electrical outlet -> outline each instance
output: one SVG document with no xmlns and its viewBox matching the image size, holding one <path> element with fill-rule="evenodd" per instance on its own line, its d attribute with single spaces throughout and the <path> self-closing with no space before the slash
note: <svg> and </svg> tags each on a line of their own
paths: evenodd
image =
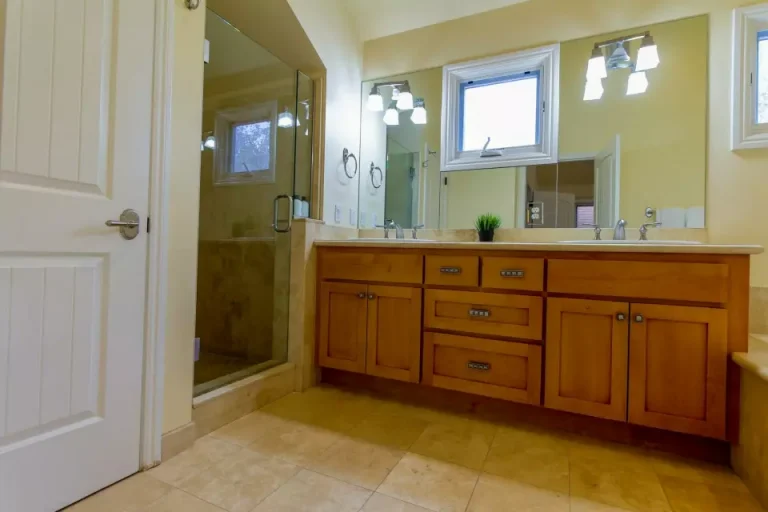
<svg viewBox="0 0 768 512">
<path fill-rule="evenodd" d="M 341 217 L 342 211 L 341 213 L 341 208 L 339 205 L 335 205 L 334 217 L 334 221 L 337 225 L 341 223 Z"/>
<path fill-rule="evenodd" d="M 198 362 L 200 358 L 200 345 L 201 341 L 200 338 L 195 338 L 194 341 L 194 362 Z"/>
<path fill-rule="evenodd" d="M 349 221 L 350 225 L 354 226 L 357 225 L 357 214 L 356 209 L 352 208 L 350 208 L 349 213 Z"/>
</svg>

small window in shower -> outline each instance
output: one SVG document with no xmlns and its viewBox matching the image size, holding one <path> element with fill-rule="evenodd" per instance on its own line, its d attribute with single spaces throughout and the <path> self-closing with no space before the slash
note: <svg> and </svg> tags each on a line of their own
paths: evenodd
<svg viewBox="0 0 768 512">
<path fill-rule="evenodd" d="M 271 121 L 249 122 L 234 125 L 232 130 L 233 152 L 229 172 L 234 173 L 251 173 L 269 171 L 272 151 L 270 142 L 271 128 Z"/>
<path fill-rule="evenodd" d="M 231 185 L 251 183 L 275 183 L 275 165 L 277 134 L 277 102 L 253 105 L 218 111 L 216 115 L 215 128 L 216 149 L 214 180 L 216 185 Z"/>
</svg>

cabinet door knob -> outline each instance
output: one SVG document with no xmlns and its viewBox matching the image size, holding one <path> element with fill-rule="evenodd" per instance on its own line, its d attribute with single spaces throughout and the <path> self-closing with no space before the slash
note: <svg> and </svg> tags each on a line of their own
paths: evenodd
<svg viewBox="0 0 768 512">
<path fill-rule="evenodd" d="M 644 318 L 642 315 L 636 315 L 635 318 L 635 322 L 638 323 L 643 323 L 645 319 Z"/>
<path fill-rule="evenodd" d="M 616 317 L 617 320 L 620 321 L 624 321 L 626 318 L 625 314 L 621 313 L 618 313 Z"/>
<path fill-rule="evenodd" d="M 369 294 L 368 297 L 369 300 L 374 300 L 376 298 L 375 294 Z"/>
<path fill-rule="evenodd" d="M 366 294 L 364 292 L 360 292 L 358 295 L 359 300 L 360 299 L 364 299 L 366 298 Z"/>
</svg>

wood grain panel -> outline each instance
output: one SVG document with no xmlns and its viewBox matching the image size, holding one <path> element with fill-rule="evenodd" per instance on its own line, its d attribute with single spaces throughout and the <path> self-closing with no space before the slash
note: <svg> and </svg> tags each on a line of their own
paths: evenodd
<svg viewBox="0 0 768 512">
<path fill-rule="evenodd" d="M 412 284 L 421 284 L 423 277 L 423 255 L 416 253 L 391 253 L 369 252 L 329 251 L 319 251 L 318 260 L 319 279 Z"/>
<path fill-rule="evenodd" d="M 550 408 L 625 422 L 627 411 L 627 373 L 629 304 L 623 303 L 555 298 L 550 298 L 547 303 L 546 369 L 545 376 L 545 405 Z M 624 320 L 619 320 L 618 315 L 624 315 Z"/>
<path fill-rule="evenodd" d="M 367 319 L 368 302 L 366 285 L 342 283 L 322 283 L 319 296 L 320 303 L 319 320 L 320 329 L 319 336 L 319 366 L 355 372 L 365 373 L 366 359 Z"/>
<path fill-rule="evenodd" d="M 541 381 L 541 347 L 527 344 L 482 339 L 434 333 L 425 333 L 423 383 L 432 386 L 507 400 L 538 405 L 540 401 Z"/>
<path fill-rule="evenodd" d="M 629 421 L 636 424 L 722 439 L 726 437 L 726 373 L 728 357 L 727 350 L 727 311 L 718 309 L 633 304 L 631 310 Z"/>
<path fill-rule="evenodd" d="M 535 258 L 491 257 L 482 257 L 482 275 L 481 286 L 485 288 L 532 291 L 542 291 L 544 287 L 544 260 Z M 509 275 L 510 272 L 517 273 L 522 271 L 523 275 Z"/>
<path fill-rule="evenodd" d="M 422 290 L 418 288 L 390 287 L 370 285 L 368 289 L 369 299 L 367 341 L 367 359 L 366 372 L 370 375 L 409 382 L 419 382 L 421 367 L 421 328 Z"/>
<path fill-rule="evenodd" d="M 474 287 L 479 286 L 479 276 L 480 258 L 476 256 L 455 256 L 451 255 L 441 256 L 434 256 L 430 255 L 425 257 L 425 283 L 431 285 Z M 458 273 L 454 272 L 458 269 Z"/>
<path fill-rule="evenodd" d="M 727 264 L 704 263 L 568 260 L 551 259 L 548 264 L 548 291 L 558 293 L 632 298 L 674 300 L 695 302 L 724 303 L 729 302 L 729 268 Z"/>
<path fill-rule="evenodd" d="M 543 299 L 539 297 L 446 290 L 425 290 L 425 328 L 511 338 L 542 340 Z M 470 316 L 472 310 L 488 311 L 488 316 Z"/>
</svg>

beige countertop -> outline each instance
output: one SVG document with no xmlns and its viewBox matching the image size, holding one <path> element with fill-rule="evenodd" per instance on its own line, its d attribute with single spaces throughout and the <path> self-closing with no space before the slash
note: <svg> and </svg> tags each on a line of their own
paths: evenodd
<svg viewBox="0 0 768 512">
<path fill-rule="evenodd" d="M 660 243 L 648 242 L 608 243 L 598 244 L 587 241 L 580 243 L 539 242 L 535 243 L 525 242 L 495 242 L 491 243 L 413 240 L 367 240 L 350 239 L 346 240 L 315 240 L 315 245 L 320 247 L 394 248 L 475 250 L 573 252 L 636 253 L 699 254 L 719 254 L 752 255 L 764 253 L 763 247 L 755 245 L 676 244 L 667 242 Z"/>
</svg>

